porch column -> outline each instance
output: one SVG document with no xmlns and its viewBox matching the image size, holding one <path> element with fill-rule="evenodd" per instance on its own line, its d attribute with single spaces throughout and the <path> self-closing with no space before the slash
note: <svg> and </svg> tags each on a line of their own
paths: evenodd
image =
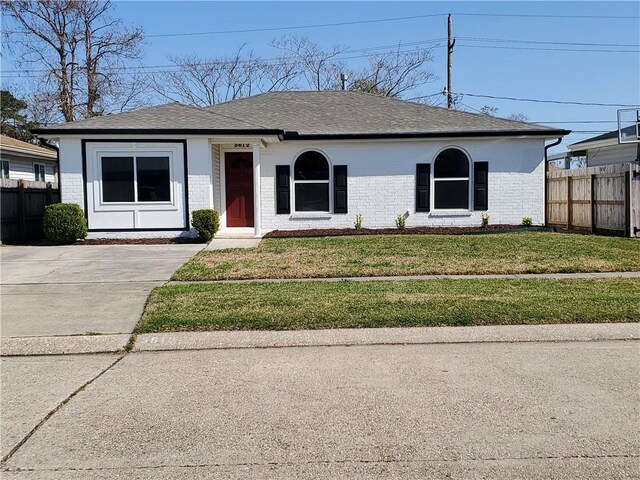
<svg viewBox="0 0 640 480">
<path fill-rule="evenodd" d="M 260 155 L 261 143 L 253 143 L 253 168 L 254 204 L 254 221 L 255 237 L 259 237 L 261 234 L 261 197 L 260 193 L 261 189 L 261 179 L 260 168 L 261 164 Z"/>
</svg>

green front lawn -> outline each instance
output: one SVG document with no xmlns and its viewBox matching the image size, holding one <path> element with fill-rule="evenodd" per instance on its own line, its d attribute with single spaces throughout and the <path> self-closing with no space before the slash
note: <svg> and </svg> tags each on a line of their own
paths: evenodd
<svg viewBox="0 0 640 480">
<path fill-rule="evenodd" d="M 577 323 L 588 322 L 624 322 L 640 320 L 640 279 L 556 280 L 535 279 L 519 280 L 491 279 L 440 279 L 436 280 L 358 282 L 354 281 L 322 282 L 317 281 L 272 283 L 261 282 L 170 285 L 157 288 L 151 294 L 136 333 L 167 331 L 323 329 L 328 328 L 511 324 Z"/>
<path fill-rule="evenodd" d="M 233 279 L 347 277 L 358 276 L 387 276 L 429 274 L 484 274 L 631 271 L 640 271 L 640 241 L 635 239 L 569 234 L 532 232 L 526 233 L 468 235 L 394 235 L 305 238 L 281 238 L 263 239 L 257 248 L 201 252 L 174 274 L 173 280 L 210 280 Z"/>
</svg>

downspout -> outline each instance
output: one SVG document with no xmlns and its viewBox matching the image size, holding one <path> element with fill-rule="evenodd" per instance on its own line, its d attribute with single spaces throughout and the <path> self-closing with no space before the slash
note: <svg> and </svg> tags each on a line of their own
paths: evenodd
<svg viewBox="0 0 640 480">
<path fill-rule="evenodd" d="M 544 225 L 547 226 L 547 203 L 546 199 L 547 193 L 547 184 L 548 162 L 548 149 L 555 146 L 559 145 L 562 141 L 562 137 L 558 137 L 556 141 L 548 145 L 545 145 L 544 150 L 544 210 Z"/>
</svg>

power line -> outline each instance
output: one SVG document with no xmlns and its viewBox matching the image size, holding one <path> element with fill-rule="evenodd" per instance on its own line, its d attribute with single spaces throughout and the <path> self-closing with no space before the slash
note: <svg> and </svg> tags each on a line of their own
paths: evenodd
<svg viewBox="0 0 640 480">
<path fill-rule="evenodd" d="M 438 17 L 445 17 L 447 13 L 432 14 L 376 19 L 342 22 L 274 27 L 246 29 L 198 32 L 181 32 L 146 35 L 147 38 L 177 37 L 182 36 L 194 36 L 260 32 L 277 31 L 327 27 L 377 23 L 409 20 Z M 503 17 L 526 18 L 559 18 L 564 19 L 568 18 L 581 19 L 620 19 L 624 20 L 633 19 L 640 19 L 638 16 L 614 16 L 582 15 L 518 14 L 469 13 L 455 12 L 451 15 L 467 16 Z"/>
<path fill-rule="evenodd" d="M 466 93 L 456 92 L 460 95 L 474 97 L 504 100 L 528 102 L 541 103 L 564 104 L 572 105 L 595 106 L 618 107 L 635 107 L 639 105 L 623 104 L 588 102 L 562 101 L 556 100 L 548 100 L 525 98 L 519 98 L 502 96 L 486 95 Z M 412 99 L 416 99 L 420 97 L 415 97 Z"/>
<path fill-rule="evenodd" d="M 452 15 L 465 16 L 478 16 L 501 17 L 511 17 L 534 18 L 557 18 L 564 19 L 562 18 L 601 19 L 640 19 L 638 16 L 612 16 L 590 15 L 563 15 L 541 14 L 506 14 L 484 13 L 452 13 Z"/>
<path fill-rule="evenodd" d="M 531 123 L 559 124 L 588 124 L 592 123 L 596 124 L 609 123 L 617 124 L 618 122 L 614 120 L 579 120 L 575 121 L 536 121 Z"/>
<path fill-rule="evenodd" d="M 592 52 L 615 53 L 640 53 L 640 50 L 620 50 L 606 49 L 566 48 L 555 48 L 533 47 L 497 46 L 499 45 L 478 45 L 458 44 L 461 46 L 471 48 L 480 48 L 499 49 L 522 50 L 547 51 L 580 52 Z"/>
<path fill-rule="evenodd" d="M 535 44 L 556 45 L 585 46 L 621 47 L 640 47 L 640 44 L 627 44 L 605 43 L 594 43 L 572 42 L 550 41 L 523 40 L 513 39 L 488 38 L 486 37 L 471 37 L 457 36 L 456 38 L 463 40 L 474 41 L 487 42 L 510 43 Z"/>
<path fill-rule="evenodd" d="M 445 16 L 447 14 L 439 13 L 437 14 L 431 14 L 389 18 L 375 19 L 356 21 L 303 25 L 275 27 L 248 29 L 218 31 L 196 32 L 191 32 L 169 33 L 150 35 L 145 36 L 149 38 L 169 37 L 188 36 L 214 35 L 221 34 L 248 33 L 289 30 L 313 28 L 319 28 L 337 26 L 343 26 L 361 24 L 366 24 L 399 21 L 425 18 Z"/>
</svg>

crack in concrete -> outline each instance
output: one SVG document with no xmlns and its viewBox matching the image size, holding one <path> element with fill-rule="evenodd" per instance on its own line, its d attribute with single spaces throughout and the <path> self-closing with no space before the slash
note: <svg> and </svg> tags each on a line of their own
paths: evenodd
<svg viewBox="0 0 640 480">
<path fill-rule="evenodd" d="M 409 460 L 387 459 L 371 460 L 359 459 L 323 460 L 292 462 L 267 462 L 210 463 L 148 465 L 105 467 L 74 467 L 40 468 L 8 467 L 1 470 L 8 472 L 27 472 L 50 471 L 54 472 L 75 471 L 105 471 L 128 470 L 146 470 L 172 468 L 181 468 L 232 467 L 293 466 L 317 465 L 364 464 L 413 464 L 473 462 L 520 461 L 553 460 L 576 460 L 580 459 L 591 460 L 595 459 L 640 458 L 639 454 L 605 454 L 601 455 L 548 455 L 525 457 L 502 457 L 443 459 L 415 459 Z"/>
<path fill-rule="evenodd" d="M 0 467 L 4 466 L 6 463 L 44 424 L 58 411 L 72 399 L 81 392 L 88 386 L 112 368 L 126 356 L 127 352 L 121 355 L 112 363 L 92 378 L 83 384 L 74 391 L 53 409 L 32 428 L 0 461 Z"/>
</svg>

